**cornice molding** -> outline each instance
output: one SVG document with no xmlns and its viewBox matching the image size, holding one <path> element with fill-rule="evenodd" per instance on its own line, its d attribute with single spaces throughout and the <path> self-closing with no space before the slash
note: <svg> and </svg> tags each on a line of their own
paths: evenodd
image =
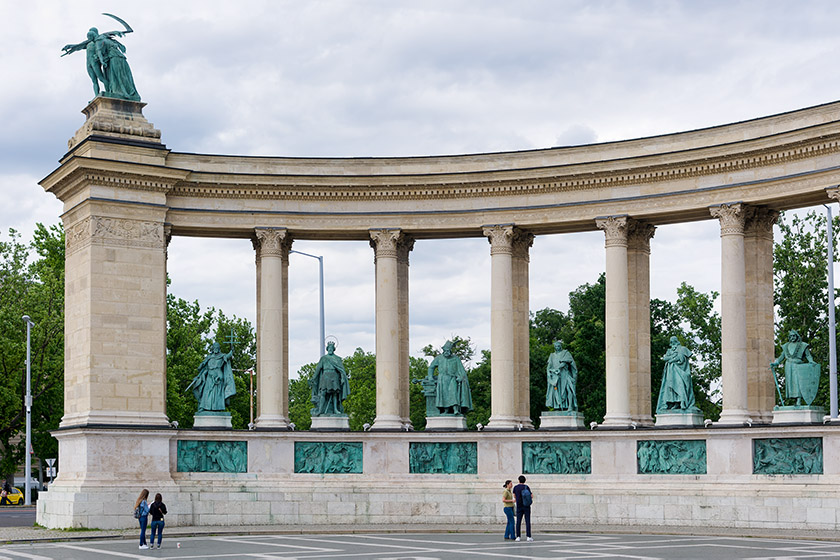
<svg viewBox="0 0 840 560">
<path fill-rule="evenodd" d="M 833 135 L 828 139 L 822 138 L 805 140 L 789 144 L 711 157 L 703 157 L 700 149 L 688 159 L 670 163 L 632 166 L 633 158 L 623 161 L 631 167 L 587 171 L 594 165 L 601 167 L 612 162 L 598 162 L 522 170 L 522 172 L 540 176 L 509 178 L 516 171 L 506 170 L 458 174 L 387 176 L 257 176 L 242 177 L 242 182 L 200 181 L 203 174 L 197 173 L 175 184 L 169 194 L 174 197 L 270 200 L 321 201 L 361 201 L 440 200 L 498 196 L 537 195 L 673 181 L 746 170 L 769 165 L 778 165 L 832 153 L 840 153 L 840 137 Z M 496 175 L 498 179 L 488 179 L 487 175 Z M 249 184 L 242 184 L 247 180 L 254 180 Z M 222 179 L 227 174 L 218 174 Z"/>
</svg>

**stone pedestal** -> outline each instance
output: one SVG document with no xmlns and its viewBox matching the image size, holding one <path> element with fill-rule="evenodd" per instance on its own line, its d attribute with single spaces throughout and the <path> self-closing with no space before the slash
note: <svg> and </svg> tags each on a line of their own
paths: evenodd
<svg viewBox="0 0 840 560">
<path fill-rule="evenodd" d="M 349 431 L 349 418 L 345 415 L 340 416 L 313 416 L 312 419 L 311 430 L 316 431 Z"/>
<path fill-rule="evenodd" d="M 671 412 L 669 413 L 657 413 L 655 416 L 655 427 L 684 427 L 701 426 L 705 424 L 702 412 Z"/>
<path fill-rule="evenodd" d="M 462 416 L 432 416 L 426 418 L 426 431 L 433 431 L 437 430 L 442 431 L 467 431 L 466 419 Z"/>
<path fill-rule="evenodd" d="M 232 429 L 231 414 L 226 412 L 206 412 L 208 413 L 196 414 L 194 417 L 194 428 L 201 429 Z"/>
<path fill-rule="evenodd" d="M 815 406 L 776 406 L 773 410 L 773 415 L 772 424 L 822 424 L 826 412 L 823 407 Z"/>
<path fill-rule="evenodd" d="M 540 430 L 553 429 L 582 429 L 584 426 L 584 415 L 575 411 L 544 411 L 540 417 Z"/>
</svg>

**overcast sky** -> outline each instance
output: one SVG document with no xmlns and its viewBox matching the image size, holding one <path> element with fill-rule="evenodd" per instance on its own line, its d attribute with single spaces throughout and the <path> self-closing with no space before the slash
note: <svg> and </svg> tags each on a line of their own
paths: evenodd
<svg viewBox="0 0 840 560">
<path fill-rule="evenodd" d="M 0 116 L 0 240 L 12 226 L 29 238 L 35 222 L 57 223 L 62 205 L 37 185 L 66 151 L 66 142 L 83 123 L 82 109 L 93 96 L 83 52 L 60 58 L 62 45 L 83 41 L 89 26 L 104 31 L 120 27 L 101 12 L 118 14 L 136 30 L 122 39 L 147 118 L 162 131 L 162 141 L 173 151 L 224 154 L 330 157 L 430 155 L 519 150 L 627 139 L 730 123 L 833 101 L 839 99 L 840 2 L 832 1 L 487 1 L 214 1 L 72 2 L 2 0 Z M 479 349 L 489 349 L 489 243 L 483 239 L 418 242 L 410 257 L 410 347 L 415 356 L 425 344 L 440 346 L 452 333 L 471 338 Z M 255 321 L 254 255 L 249 241 L 176 238 L 170 244 L 169 268 L 175 295 Z M 364 242 L 298 242 L 293 249 L 325 256 L 326 332 L 338 338 L 338 355 L 374 350 L 374 251 Z M 719 224 L 710 221 L 661 227 L 652 242 L 652 296 L 672 300 L 683 279 L 703 291 L 720 290 Z M 569 291 L 594 280 L 605 267 L 602 232 L 537 237 L 532 247 L 530 309 L 567 308 Z M 290 270 L 290 371 L 319 358 L 317 260 L 292 254 Z"/>
</svg>

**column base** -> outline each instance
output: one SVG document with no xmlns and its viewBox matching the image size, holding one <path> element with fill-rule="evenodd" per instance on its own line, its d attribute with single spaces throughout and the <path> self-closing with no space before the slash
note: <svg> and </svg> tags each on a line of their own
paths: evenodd
<svg viewBox="0 0 840 560">
<path fill-rule="evenodd" d="M 399 416 L 394 415 L 392 416 L 377 416 L 374 421 L 373 425 L 370 427 L 370 431 L 406 431 L 403 422 Z"/>
<path fill-rule="evenodd" d="M 313 416 L 310 430 L 317 431 L 350 431 L 348 416 Z"/>
<path fill-rule="evenodd" d="M 525 425 L 518 418 L 514 417 L 491 416 L 484 430 L 489 431 L 521 431 L 525 429 Z"/>
<path fill-rule="evenodd" d="M 467 426 L 466 421 L 464 417 L 459 415 L 449 415 L 447 416 L 440 416 L 426 417 L 426 431 L 467 431 Z"/>
<path fill-rule="evenodd" d="M 746 410 L 724 410 L 721 414 L 720 419 L 713 424 L 723 426 L 729 425 L 734 426 L 741 426 L 751 424 L 752 420 Z"/>
<path fill-rule="evenodd" d="M 826 413 L 824 407 L 814 406 L 775 406 L 773 412 L 772 424 L 822 424 Z"/>
<path fill-rule="evenodd" d="M 584 415 L 576 411 L 545 411 L 540 417 L 540 430 L 563 429 L 580 429 L 584 428 Z"/>
<path fill-rule="evenodd" d="M 603 421 L 599 426 L 609 428 L 611 427 L 616 428 L 630 428 L 634 423 L 631 416 L 628 414 L 615 414 L 609 415 L 609 414 L 605 416 Z"/>
<path fill-rule="evenodd" d="M 290 423 L 288 418 L 278 415 L 268 415 L 264 414 L 255 419 L 255 425 L 257 429 L 276 429 L 287 430 L 291 429 Z"/>
<path fill-rule="evenodd" d="M 686 427 L 701 426 L 705 424 L 702 412 L 667 412 L 665 413 L 657 413 L 656 416 L 655 426 L 660 427 Z"/>
</svg>

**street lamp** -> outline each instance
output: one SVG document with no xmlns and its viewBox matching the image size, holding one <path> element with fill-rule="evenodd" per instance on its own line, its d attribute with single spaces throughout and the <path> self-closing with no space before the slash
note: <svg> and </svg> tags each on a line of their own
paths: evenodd
<svg viewBox="0 0 840 560">
<path fill-rule="evenodd" d="M 830 376 L 830 419 L 834 421 L 838 420 L 838 383 L 836 353 L 835 299 L 834 282 L 834 261 L 833 228 L 831 207 L 828 205 L 824 205 L 827 211 L 827 231 L 828 289 L 829 315 L 829 354 Z"/>
<path fill-rule="evenodd" d="M 320 338 L 321 342 L 320 349 L 320 355 L 325 356 L 325 325 L 324 302 L 324 281 L 323 256 L 318 256 L 295 250 L 290 250 L 289 253 L 294 253 L 313 258 L 318 259 L 319 263 L 320 293 Z"/>
<path fill-rule="evenodd" d="M 32 397 L 31 394 L 31 355 L 30 351 L 31 343 L 31 327 L 35 325 L 27 314 L 22 317 L 26 324 L 27 333 L 26 356 L 26 393 L 25 397 L 26 417 L 26 444 L 25 463 L 25 505 L 31 505 L 31 416 Z"/>
</svg>

